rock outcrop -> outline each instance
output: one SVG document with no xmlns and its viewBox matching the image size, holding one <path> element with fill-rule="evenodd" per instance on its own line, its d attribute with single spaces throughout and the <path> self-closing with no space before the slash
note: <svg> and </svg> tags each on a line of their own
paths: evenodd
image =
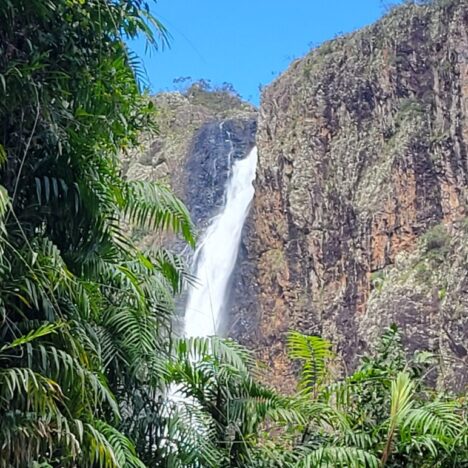
<svg viewBox="0 0 468 468">
<path fill-rule="evenodd" d="M 285 336 L 293 328 L 311 334 L 320 334 L 335 343 L 349 370 L 355 365 L 357 356 L 371 346 L 383 328 L 394 322 L 401 327 L 408 349 L 427 350 L 442 354 L 446 370 L 438 378 L 457 390 L 467 384 L 468 316 L 468 220 L 468 6 L 466 0 L 444 0 L 432 6 L 412 5 L 396 8 L 375 25 L 329 42 L 297 61 L 263 93 L 258 132 L 259 164 L 255 205 L 247 229 L 233 293 L 231 335 L 256 351 L 258 357 L 270 366 L 278 387 L 290 391 L 294 381 L 294 369 L 285 352 Z"/>
<path fill-rule="evenodd" d="M 136 180 L 156 180 L 169 185 L 188 207 L 196 228 L 201 233 L 223 203 L 225 186 L 229 173 L 232 161 L 237 158 L 243 158 L 255 144 L 256 123 L 257 115 L 256 109 L 227 90 L 208 90 L 201 84 L 195 83 L 185 93 L 175 92 L 158 94 L 153 99 L 158 112 L 156 123 L 157 131 L 143 136 L 141 148 L 124 159 L 124 169 L 127 177 Z M 161 243 L 160 235 L 150 231 L 138 229 L 133 234 L 143 246 Z"/>
</svg>

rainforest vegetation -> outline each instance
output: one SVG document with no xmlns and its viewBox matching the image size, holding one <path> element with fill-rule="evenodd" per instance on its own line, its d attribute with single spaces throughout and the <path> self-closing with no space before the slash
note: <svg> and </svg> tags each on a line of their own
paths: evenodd
<svg viewBox="0 0 468 468">
<path fill-rule="evenodd" d="M 264 372 L 247 350 L 232 341 L 219 338 L 179 338 L 172 331 L 175 298 L 190 277 L 181 258 L 162 247 L 142 252 L 128 235 L 128 225 L 174 233 L 190 246 L 195 246 L 195 233 L 185 206 L 166 187 L 154 183 L 132 182 L 121 176 L 120 156 L 138 145 L 139 133 L 154 127 L 154 107 L 143 89 L 143 75 L 137 58 L 131 54 L 125 42 L 141 33 L 152 47 L 163 46 L 168 34 L 142 0 L 1 0 L 0 9 L 0 467 L 251 467 L 382 466 L 397 467 L 462 466 L 468 460 L 467 399 L 430 388 L 431 376 L 438 371 L 438 357 L 423 352 L 407 358 L 396 329 L 388 329 L 374 355 L 363 358 L 358 370 L 345 378 L 330 344 L 321 338 L 290 333 L 290 356 L 301 368 L 297 395 L 280 395 L 265 384 Z"/>
</svg>

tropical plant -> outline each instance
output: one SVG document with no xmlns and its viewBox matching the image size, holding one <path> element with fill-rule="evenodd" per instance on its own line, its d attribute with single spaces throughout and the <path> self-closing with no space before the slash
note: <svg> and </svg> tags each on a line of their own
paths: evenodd
<svg viewBox="0 0 468 468">
<path fill-rule="evenodd" d="M 325 383 L 310 394 L 314 403 L 322 403 L 328 409 L 322 408 L 321 421 L 314 418 L 310 420 L 298 438 L 299 442 L 289 456 L 290 466 L 310 467 L 321 466 L 392 467 L 461 466 L 468 458 L 466 401 L 442 392 L 437 392 L 427 384 L 426 380 L 430 374 L 436 371 L 436 360 L 428 353 L 420 353 L 410 360 L 406 358 L 398 330 L 393 326 L 385 333 L 375 354 L 363 358 L 360 367 L 350 376 L 334 383 Z M 307 361 L 304 365 L 304 375 L 300 381 L 302 385 L 317 382 L 316 374 L 323 378 L 325 370 L 323 363 L 331 348 L 322 338 L 304 336 L 295 332 L 290 335 L 291 355 Z M 331 416 L 324 422 L 323 413 L 327 413 Z M 311 373 L 310 369 L 319 369 L 320 373 Z"/>
<path fill-rule="evenodd" d="M 324 466 L 367 467 L 390 467 L 461 466 L 468 456 L 466 402 L 443 392 L 437 392 L 427 384 L 427 379 L 436 369 L 437 360 L 429 353 L 419 353 L 412 359 L 407 359 L 398 330 L 392 326 L 383 336 L 375 354 L 363 357 L 357 370 L 347 378 L 335 380 L 330 372 L 336 359 L 331 344 L 321 337 L 306 336 L 294 331 L 289 336 L 290 357 L 301 362 L 298 393 L 287 397 L 279 395 L 266 386 L 258 383 L 262 377 L 247 351 L 233 342 L 216 339 L 176 340 L 172 361 L 168 362 L 166 377 L 173 386 L 171 411 L 165 411 L 173 432 L 156 452 L 162 461 L 172 459 L 174 464 L 160 466 L 188 466 L 268 468 L 281 467 L 313 468 Z M 199 445 L 203 456 L 193 458 L 193 447 Z M 137 440 L 142 440 L 142 436 L 133 436 Z"/>
<path fill-rule="evenodd" d="M 146 4 L 139 0 L 114 1 L 110 0 L 6 0 L 0 6 L 0 294 L 0 466 L 142 466 L 134 445 L 119 429 L 127 395 L 134 387 L 163 381 L 156 377 L 169 343 L 174 294 L 180 290 L 183 277 L 183 262 L 164 249 L 142 253 L 127 236 L 121 220 L 158 229 L 172 229 L 193 246 L 192 228 L 186 209 L 167 189 L 158 185 L 125 181 L 120 174 L 119 154 L 138 142 L 139 132 L 152 126 L 152 104 L 140 90 L 141 70 L 123 40 L 142 32 L 151 44 L 158 44 L 156 35 L 165 40 L 165 29 L 151 15 Z"/>
<path fill-rule="evenodd" d="M 291 358 L 301 360 L 303 370 L 298 395 L 283 397 L 261 382 L 263 378 L 248 351 L 233 342 L 216 338 L 175 339 L 172 332 L 174 298 L 188 278 L 182 260 L 162 247 L 142 252 L 127 235 L 126 223 L 145 229 L 172 230 L 191 246 L 194 242 L 192 226 L 185 206 L 166 188 L 156 183 L 127 181 L 121 174 L 120 155 L 138 143 L 139 132 L 153 128 L 151 102 L 141 89 L 143 74 L 136 58 L 129 51 L 124 40 L 142 33 L 152 45 L 164 43 L 167 34 L 142 0 L 5 0 L 0 3 L 0 271 L 0 467 L 139 467 L 209 467 L 424 466 L 459 466 L 467 460 L 466 400 L 431 390 L 424 382 L 429 369 L 406 358 L 395 330 L 388 331 L 376 356 L 365 358 L 355 374 L 335 383 L 329 371 L 334 357 L 327 340 L 295 333 L 290 335 Z"/>
<path fill-rule="evenodd" d="M 254 379 L 258 373 L 251 355 L 245 348 L 230 340 L 213 337 L 209 338 L 180 338 L 174 341 L 172 356 L 166 363 L 165 375 L 168 391 L 165 397 L 160 396 L 156 409 L 154 397 L 146 398 L 139 407 L 132 405 L 136 412 L 131 419 L 130 435 L 146 447 L 140 450 L 148 466 L 185 467 L 253 467 L 262 450 L 262 438 L 267 428 L 270 432 L 276 427 L 281 427 L 291 422 L 304 421 L 299 401 L 281 395 Z M 155 443 L 145 443 L 148 437 Z M 160 428 L 165 427 L 163 437 Z M 159 421 L 164 418 L 164 425 Z"/>
</svg>

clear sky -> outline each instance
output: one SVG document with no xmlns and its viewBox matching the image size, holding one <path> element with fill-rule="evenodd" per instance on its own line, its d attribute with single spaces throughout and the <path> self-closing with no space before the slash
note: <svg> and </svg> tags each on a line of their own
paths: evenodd
<svg viewBox="0 0 468 468">
<path fill-rule="evenodd" d="M 130 45 L 143 59 L 152 91 L 169 90 L 174 89 L 173 79 L 189 76 L 195 79 L 205 78 L 216 84 L 231 82 L 242 97 L 258 104 L 259 84 L 267 84 L 294 59 L 303 55 L 311 48 L 338 34 L 352 31 L 373 22 L 384 13 L 384 4 L 391 0 L 160 0 L 150 8 L 171 33 L 171 46 L 162 51 L 146 53 L 143 39 Z"/>
</svg>

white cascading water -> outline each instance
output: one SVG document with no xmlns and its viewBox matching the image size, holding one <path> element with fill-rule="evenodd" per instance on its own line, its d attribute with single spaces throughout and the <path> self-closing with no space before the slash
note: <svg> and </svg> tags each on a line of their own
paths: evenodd
<svg viewBox="0 0 468 468">
<path fill-rule="evenodd" d="M 222 310 L 225 302 L 229 280 L 235 265 L 240 244 L 242 231 L 254 193 L 253 183 L 255 179 L 257 160 L 257 150 L 255 146 L 245 159 L 234 161 L 230 178 L 227 184 L 225 195 L 225 204 L 220 214 L 214 218 L 206 231 L 202 242 L 195 252 L 194 261 L 197 284 L 193 285 L 189 292 L 185 315 L 185 336 L 190 337 L 196 336 L 203 337 L 216 335 L 222 316 Z"/>
</svg>

